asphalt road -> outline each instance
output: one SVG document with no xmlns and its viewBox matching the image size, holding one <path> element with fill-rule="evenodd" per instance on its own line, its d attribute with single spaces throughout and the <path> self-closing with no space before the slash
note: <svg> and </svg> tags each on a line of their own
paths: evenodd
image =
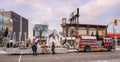
<svg viewBox="0 0 120 62">
<path fill-rule="evenodd" d="M 0 62 L 119 62 L 120 60 L 120 51 L 117 51 L 113 52 L 87 52 L 89 53 L 83 52 L 75 52 L 63 54 L 54 54 L 56 55 L 48 54 L 44 54 L 46 55 L 42 54 L 37 55 L 39 56 L 25 55 L 0 55 Z"/>
</svg>

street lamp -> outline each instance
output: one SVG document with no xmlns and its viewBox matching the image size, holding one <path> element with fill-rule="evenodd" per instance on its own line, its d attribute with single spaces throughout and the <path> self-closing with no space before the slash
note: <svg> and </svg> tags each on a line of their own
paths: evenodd
<svg viewBox="0 0 120 62">
<path fill-rule="evenodd" d="M 0 9 L 0 11 L 2 15 L 2 38 L 3 36 L 4 30 L 3 25 L 4 27 L 4 22 L 3 15 L 4 9 Z"/>
</svg>

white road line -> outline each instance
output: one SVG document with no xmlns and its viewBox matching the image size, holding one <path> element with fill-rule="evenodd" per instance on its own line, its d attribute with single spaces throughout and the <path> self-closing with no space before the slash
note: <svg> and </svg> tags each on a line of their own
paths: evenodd
<svg viewBox="0 0 120 62">
<path fill-rule="evenodd" d="M 59 61 L 63 62 L 65 61 L 63 61 L 58 57 L 54 57 Z"/>
<path fill-rule="evenodd" d="M 21 56 L 23 55 L 20 55 L 18 62 L 22 61 L 21 60 Z"/>
<path fill-rule="evenodd" d="M 60 58 L 56 57 L 57 60 L 60 60 Z"/>
</svg>

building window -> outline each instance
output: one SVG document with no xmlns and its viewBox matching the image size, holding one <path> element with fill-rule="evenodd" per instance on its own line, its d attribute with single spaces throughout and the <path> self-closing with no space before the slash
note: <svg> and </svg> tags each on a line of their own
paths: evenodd
<svg viewBox="0 0 120 62">
<path fill-rule="evenodd" d="M 87 31 L 86 28 L 83 27 L 79 27 L 78 34 L 79 35 L 87 35 Z"/>
<path fill-rule="evenodd" d="M 102 35 L 102 30 L 99 30 L 98 32 L 101 37 Z"/>
<path fill-rule="evenodd" d="M 94 28 L 90 28 L 89 31 L 89 35 L 92 35 L 93 32 L 93 35 L 96 35 L 96 29 Z"/>
<path fill-rule="evenodd" d="M 78 35 L 87 35 L 87 30 L 83 29 L 85 30 L 81 29 L 83 30 L 78 30 Z"/>
</svg>

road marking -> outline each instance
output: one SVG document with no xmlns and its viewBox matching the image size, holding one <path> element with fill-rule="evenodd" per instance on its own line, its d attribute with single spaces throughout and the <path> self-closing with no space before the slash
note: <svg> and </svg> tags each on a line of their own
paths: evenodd
<svg viewBox="0 0 120 62">
<path fill-rule="evenodd" d="M 56 57 L 57 60 L 60 60 L 60 58 Z"/>
<path fill-rule="evenodd" d="M 19 62 L 21 61 L 21 54 L 18 61 Z"/>
</svg>

